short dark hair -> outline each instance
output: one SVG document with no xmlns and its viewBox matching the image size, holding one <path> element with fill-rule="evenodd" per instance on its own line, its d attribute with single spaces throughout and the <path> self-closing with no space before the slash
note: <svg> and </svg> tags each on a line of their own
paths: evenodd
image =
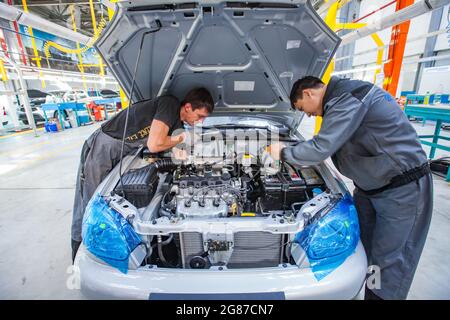
<svg viewBox="0 0 450 320">
<path fill-rule="evenodd" d="M 305 76 L 295 82 L 291 90 L 290 96 L 291 106 L 294 110 L 295 109 L 294 102 L 295 102 L 299 99 L 303 99 L 303 90 L 308 89 L 315 89 L 323 87 L 325 85 L 323 81 L 320 79 L 316 77 L 312 76 Z"/>
<path fill-rule="evenodd" d="M 201 108 L 206 108 L 209 114 L 210 113 L 214 110 L 214 101 L 209 91 L 205 88 L 194 88 L 187 93 L 184 99 L 181 103 L 181 105 L 186 105 L 184 104 L 189 103 L 192 105 L 192 109 L 195 110 Z"/>
</svg>

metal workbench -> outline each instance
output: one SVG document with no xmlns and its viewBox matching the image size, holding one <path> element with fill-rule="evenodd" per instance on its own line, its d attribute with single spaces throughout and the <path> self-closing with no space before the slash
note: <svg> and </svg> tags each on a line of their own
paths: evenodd
<svg viewBox="0 0 450 320">
<path fill-rule="evenodd" d="M 429 156 L 429 159 L 433 159 L 435 156 L 436 149 L 441 149 L 450 152 L 450 147 L 443 145 L 438 143 L 440 139 L 450 141 L 450 137 L 440 135 L 441 129 L 443 123 L 450 123 L 450 105 L 433 105 L 415 104 L 405 105 L 405 114 L 408 116 L 430 120 L 436 121 L 435 129 L 433 135 L 420 135 L 419 138 L 422 144 L 430 146 L 431 148 Z M 450 181 L 450 168 L 447 174 L 447 181 Z M 424 139 L 432 139 L 431 142 Z"/>
<path fill-rule="evenodd" d="M 80 121 L 78 115 L 78 111 L 85 111 L 87 110 L 85 104 L 86 103 L 74 102 L 64 102 L 60 103 L 54 103 L 42 104 L 41 106 L 44 112 L 43 111 L 44 117 L 46 122 L 48 122 L 48 119 L 45 111 L 50 110 L 57 110 L 58 112 L 59 121 L 63 131 L 65 128 L 63 118 L 62 114 L 63 114 L 62 110 L 73 110 L 75 113 L 77 124 L 79 127 L 80 125 Z"/>
</svg>

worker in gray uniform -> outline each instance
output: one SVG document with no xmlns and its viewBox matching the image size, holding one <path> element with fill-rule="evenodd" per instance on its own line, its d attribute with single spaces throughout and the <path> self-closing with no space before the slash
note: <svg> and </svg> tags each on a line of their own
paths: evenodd
<svg viewBox="0 0 450 320">
<path fill-rule="evenodd" d="M 366 289 L 366 299 L 406 299 L 427 236 L 433 208 L 433 183 L 426 155 L 421 146 L 416 132 L 401 109 L 390 94 L 376 86 L 364 81 L 341 79 L 333 77 L 327 86 L 317 77 L 307 76 L 294 83 L 290 98 L 293 108 L 304 112 L 309 116 L 323 116 L 321 131 L 311 140 L 301 142 L 293 146 L 284 147 L 280 144 L 275 144 L 270 148 L 273 155 L 294 165 L 316 165 L 330 157 L 338 170 L 344 175 L 353 180 L 355 186 L 354 200 L 359 216 L 361 239 L 366 251 L 369 264 L 379 266 L 380 270 L 381 289 Z"/>
<path fill-rule="evenodd" d="M 137 151 L 142 145 L 147 145 L 150 152 L 156 153 L 170 149 L 183 142 L 187 137 L 185 132 L 172 136 L 173 131 L 183 128 L 182 121 L 192 125 L 202 121 L 214 110 L 214 102 L 209 91 L 203 88 L 197 88 L 189 91 L 182 102 L 171 95 L 165 95 L 152 100 L 141 101 L 130 106 L 124 146 L 123 156 Z M 100 183 L 106 176 L 121 160 L 121 150 L 127 113 L 123 111 L 105 123 L 90 136 L 83 145 L 77 178 L 73 211 L 72 230 L 72 259 L 74 260 L 81 241 L 82 220 L 86 206 Z"/>
</svg>

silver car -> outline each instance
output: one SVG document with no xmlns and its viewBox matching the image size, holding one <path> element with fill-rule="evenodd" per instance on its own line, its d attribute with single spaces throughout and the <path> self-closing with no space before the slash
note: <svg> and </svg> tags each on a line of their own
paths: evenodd
<svg viewBox="0 0 450 320">
<path fill-rule="evenodd" d="M 307 1 L 198 1 L 190 4 L 177 0 L 119 2 L 115 17 L 95 46 L 125 91 L 129 92 L 141 39 L 144 39 L 141 60 L 137 70 L 133 101 L 149 99 L 169 92 L 181 99 L 193 87 L 206 87 L 217 103 L 214 111 L 201 128 L 190 128 L 194 147 L 182 163 L 163 157 L 156 159 L 143 148 L 123 159 L 121 184 L 117 165 L 101 184 L 84 212 L 83 241 L 75 261 L 84 296 L 95 298 L 155 299 L 225 298 L 236 299 L 355 299 L 363 296 L 367 267 L 367 258 L 360 240 L 357 214 L 346 186 L 324 162 L 314 166 L 296 167 L 273 160 L 265 147 L 276 138 L 289 145 L 303 140 L 298 127 L 304 114 L 290 109 L 289 94 L 293 81 L 305 75 L 323 76 L 340 40 L 324 23 Z"/>
</svg>

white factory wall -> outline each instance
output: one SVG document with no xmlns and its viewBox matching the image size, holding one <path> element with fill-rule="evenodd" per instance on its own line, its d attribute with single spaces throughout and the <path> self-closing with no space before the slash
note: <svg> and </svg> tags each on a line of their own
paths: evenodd
<svg viewBox="0 0 450 320">
<path fill-rule="evenodd" d="M 450 65 L 445 66 L 433 67 L 424 69 L 423 74 L 421 78 L 418 92 L 419 94 L 436 93 L 436 94 L 449 93 L 450 91 Z"/>
<path fill-rule="evenodd" d="M 450 58 L 446 58 L 444 59 L 435 61 L 435 65 L 436 67 L 441 66 L 446 66 L 450 65 Z M 438 52 L 437 52 L 436 56 L 446 56 L 446 57 L 450 56 L 450 49 L 445 49 L 447 50 L 442 50 Z M 448 78 L 450 79 L 450 77 Z M 448 81 L 450 82 L 450 80 Z"/>
<path fill-rule="evenodd" d="M 376 51 L 362 54 L 358 54 L 377 47 L 371 37 L 366 37 L 355 42 L 355 55 L 353 61 L 353 69 L 374 67 L 377 55 Z M 435 48 L 437 55 L 446 55 L 450 54 L 450 23 L 448 22 L 449 12 L 449 6 L 444 7 L 443 16 L 441 21 L 440 30 L 445 30 L 447 27 L 449 31 L 438 36 Z M 409 91 L 414 89 L 414 85 L 419 64 L 415 62 L 413 63 L 404 63 L 402 67 L 399 83 L 397 95 L 402 91 Z M 419 37 L 428 33 L 429 26 L 432 13 L 431 12 L 415 18 L 411 20 L 408 39 Z M 411 61 L 419 59 L 425 48 L 426 38 L 420 40 L 408 41 L 405 48 L 404 61 Z M 392 0 L 363 0 L 361 3 L 359 17 L 363 16 L 373 11 L 390 2 Z M 395 5 L 392 5 L 362 21 L 368 23 L 395 12 Z M 352 78 L 365 80 L 373 82 L 375 71 L 371 70 L 367 70 L 359 73 L 349 74 Z M 427 90 L 431 92 L 440 90 L 444 87 L 441 82 L 435 82 L 435 86 L 425 85 L 426 81 L 424 82 L 419 79 L 419 83 L 425 83 L 419 86 L 419 91 Z M 391 28 L 377 32 L 385 45 L 389 44 L 391 36 Z M 436 61 L 435 66 L 442 67 L 450 65 L 450 58 L 444 60 Z M 448 70 L 441 68 L 439 74 L 442 79 L 446 78 L 450 80 L 450 73 L 446 74 L 443 70 Z M 387 58 L 388 50 L 387 47 L 384 52 L 384 60 Z"/>
<path fill-rule="evenodd" d="M 428 28 L 431 16 L 431 13 L 427 13 L 411 20 L 409 33 L 408 36 L 409 38 L 423 35 L 428 33 Z M 361 3 L 361 9 L 360 16 L 363 16 L 390 2 L 390 0 L 363 0 Z M 422 53 L 425 46 L 426 39 L 421 39 L 421 40 L 407 42 L 405 49 L 405 57 Z M 366 37 L 355 42 L 355 54 L 357 54 L 377 47 L 371 37 Z M 369 53 L 355 56 L 353 63 L 354 67 L 362 66 L 371 63 L 376 60 L 377 52 L 375 51 Z M 382 16 L 390 15 L 395 12 L 395 5 L 392 5 L 379 12 L 363 20 L 365 22 L 369 23 L 380 18 Z M 390 41 L 392 28 L 388 28 L 377 33 L 378 34 L 386 46 Z M 388 50 L 386 49 L 384 53 L 384 57 L 387 57 Z"/>
<path fill-rule="evenodd" d="M 440 29 L 444 29 L 448 28 L 448 32 L 442 34 L 438 36 L 435 48 L 435 50 L 446 50 L 450 49 L 450 23 L 449 19 L 450 9 L 450 5 L 446 5 L 448 6 L 444 7 L 441 23 Z"/>
<path fill-rule="evenodd" d="M 365 51 L 376 48 L 376 44 L 371 37 L 366 37 L 356 41 L 355 44 L 355 56 L 353 61 L 353 65 L 355 68 L 367 65 L 372 63 L 376 61 L 377 53 L 376 51 L 360 55 L 357 54 Z M 360 5 L 360 12 L 359 16 L 361 17 L 371 12 L 388 3 L 390 0 L 363 0 Z M 394 13 L 396 8 L 392 5 L 376 13 L 360 22 L 370 23 L 384 15 L 388 15 Z M 390 39 L 391 29 L 386 29 L 379 32 L 378 33 L 383 42 L 383 43 L 387 44 Z"/>
<path fill-rule="evenodd" d="M 413 91 L 416 77 L 418 70 L 419 65 L 416 63 L 411 64 L 407 63 L 409 64 L 403 64 L 400 74 L 399 83 L 397 91 L 397 96 L 400 96 L 401 91 Z M 413 58 L 419 58 L 419 55 L 417 55 Z"/>
</svg>

